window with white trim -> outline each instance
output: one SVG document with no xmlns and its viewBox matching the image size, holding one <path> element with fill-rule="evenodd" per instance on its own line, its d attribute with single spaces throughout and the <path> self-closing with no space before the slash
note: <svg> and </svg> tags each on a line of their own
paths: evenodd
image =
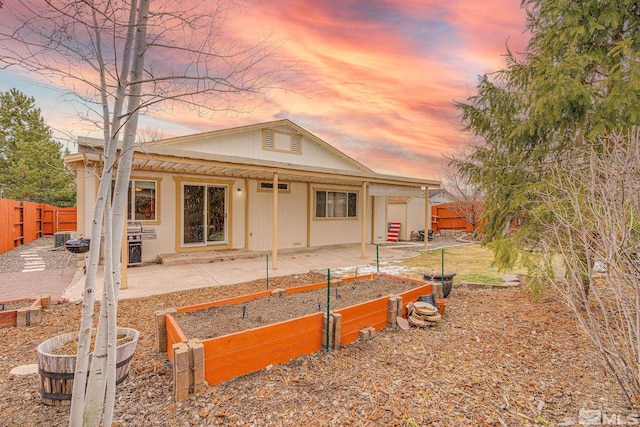
<svg viewBox="0 0 640 427">
<path fill-rule="evenodd" d="M 316 218 L 355 218 L 357 215 L 357 192 L 344 192 L 316 190 L 315 214 Z"/>
</svg>

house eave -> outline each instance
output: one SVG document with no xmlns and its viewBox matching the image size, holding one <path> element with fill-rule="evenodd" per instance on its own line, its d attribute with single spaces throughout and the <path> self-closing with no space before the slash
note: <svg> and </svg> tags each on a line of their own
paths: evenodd
<svg viewBox="0 0 640 427">
<path fill-rule="evenodd" d="M 280 181 L 325 183 L 335 185 L 361 185 L 363 182 L 390 185 L 416 187 L 440 187 L 441 181 L 380 174 L 371 171 L 348 171 L 336 169 L 307 166 L 272 161 L 249 159 L 239 157 L 200 153 L 196 157 L 192 151 L 171 149 L 165 147 L 145 146 L 143 150 L 134 152 L 133 170 L 173 173 L 188 175 L 223 176 L 227 177 L 272 180 L 274 173 L 278 173 Z M 102 159 L 100 152 L 92 150 L 67 156 L 65 161 L 70 165 L 81 161 L 84 165 L 101 163 Z"/>
</svg>

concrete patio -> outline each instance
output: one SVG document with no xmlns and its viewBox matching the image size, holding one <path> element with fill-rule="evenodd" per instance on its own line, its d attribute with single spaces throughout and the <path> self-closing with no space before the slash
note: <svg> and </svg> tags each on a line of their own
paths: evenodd
<svg viewBox="0 0 640 427">
<path fill-rule="evenodd" d="M 264 254 L 258 257 L 203 263 L 174 264 L 170 265 L 154 264 L 127 268 L 127 288 L 119 291 L 120 299 L 135 298 L 183 290 L 235 284 L 265 278 L 267 274 L 267 259 Z M 306 248 L 279 252 L 277 270 L 272 269 L 270 258 L 268 272 L 269 277 L 308 273 L 312 271 L 325 272 L 330 268 L 333 276 L 338 277 L 354 274 L 356 267 L 359 274 L 376 271 L 376 245 L 366 245 L 366 257 L 362 259 L 359 244 L 314 248 Z M 425 249 L 423 243 L 406 243 L 384 244 L 377 247 L 380 271 L 398 274 L 398 260 L 417 256 L 419 250 Z M 71 301 L 80 301 L 86 278 L 80 269 L 63 295 Z M 96 294 L 98 301 L 102 295 L 103 270 L 100 266 L 96 283 Z M 430 242 L 429 249 L 437 249 L 445 243 Z"/>
</svg>

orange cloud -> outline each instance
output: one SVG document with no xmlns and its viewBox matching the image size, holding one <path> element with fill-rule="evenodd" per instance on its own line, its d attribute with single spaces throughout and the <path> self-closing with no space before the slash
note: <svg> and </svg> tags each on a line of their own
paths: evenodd
<svg viewBox="0 0 640 427">
<path fill-rule="evenodd" d="M 474 92 L 477 75 L 496 70 L 504 66 L 505 43 L 520 51 L 526 46 L 525 15 L 515 0 L 494 0 L 490 2 L 478 2 L 474 0 L 383 0 L 375 2 L 368 0 L 263 0 L 250 9 L 227 11 L 225 24 L 215 46 L 255 44 L 267 36 L 280 45 L 273 60 L 287 67 L 280 75 L 279 88 L 250 98 L 240 97 L 234 100 L 234 104 L 250 112 L 245 114 L 218 112 L 201 114 L 177 106 L 149 111 L 140 126 L 152 127 L 166 135 L 171 136 L 284 118 L 290 119 L 378 172 L 435 178 L 441 177 L 446 162 L 441 155 L 452 153 L 453 146 L 468 138 L 460 132 L 461 124 L 453 101 L 463 101 Z M 203 3 L 190 0 L 166 4 L 188 10 Z M 161 67 L 188 62 L 189 58 L 176 56 Z M 273 67 L 274 61 L 265 61 L 267 70 Z M 167 33 L 168 37 L 180 41 L 174 33 Z"/>
</svg>

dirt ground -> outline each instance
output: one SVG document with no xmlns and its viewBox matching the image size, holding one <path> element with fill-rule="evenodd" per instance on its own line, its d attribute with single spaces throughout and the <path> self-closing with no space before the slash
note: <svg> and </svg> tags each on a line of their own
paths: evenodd
<svg viewBox="0 0 640 427">
<path fill-rule="evenodd" d="M 385 329 L 366 342 L 357 341 L 337 352 L 322 351 L 231 380 L 176 404 L 172 396 L 171 371 L 166 354 L 156 354 L 154 348 L 153 313 L 159 309 L 182 306 L 264 290 L 264 281 L 238 285 L 203 289 L 119 302 L 119 325 L 139 329 L 141 335 L 128 379 L 118 387 L 115 425 L 120 426 L 346 426 L 473 426 L 578 425 L 581 410 L 599 410 L 624 417 L 634 413 L 624 403 L 615 386 L 604 372 L 597 356 L 575 325 L 565 307 L 550 294 L 536 304 L 522 289 L 478 290 L 454 289 L 448 299 L 444 320 L 435 328 L 409 330 Z M 62 426 L 68 423 L 68 408 L 43 406 L 38 390 L 38 375 L 11 375 L 10 370 L 19 365 L 36 363 L 35 347 L 41 342 L 58 334 L 72 331 L 79 325 L 80 305 L 55 305 L 44 312 L 41 326 L 26 328 L 0 328 L 0 426 Z M 301 276 L 270 279 L 272 287 L 286 287 L 317 282 L 316 277 Z"/>
</svg>

